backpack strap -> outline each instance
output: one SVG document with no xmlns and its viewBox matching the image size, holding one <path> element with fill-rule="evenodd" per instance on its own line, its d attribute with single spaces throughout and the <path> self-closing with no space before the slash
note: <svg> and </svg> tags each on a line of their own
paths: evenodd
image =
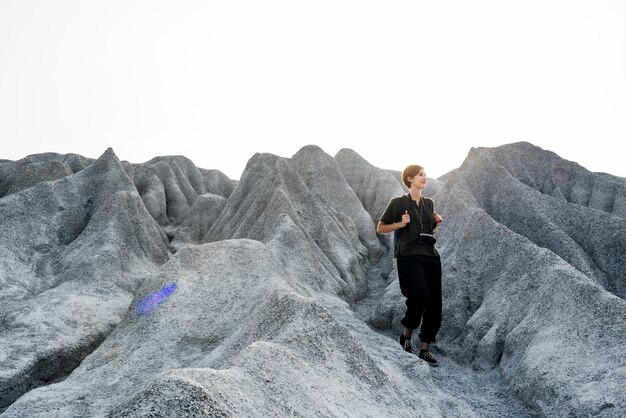
<svg viewBox="0 0 626 418">
<path fill-rule="evenodd" d="M 410 208 L 410 196 L 408 193 L 404 195 L 402 195 L 401 200 L 401 209 L 402 211 L 401 216 L 404 215 L 405 211 L 408 211 Z"/>
<path fill-rule="evenodd" d="M 402 210 L 402 214 L 403 216 L 405 209 L 410 214 L 412 221 L 413 219 L 416 223 L 420 218 L 420 214 L 415 210 L 415 205 L 412 204 L 412 200 L 409 193 L 408 193 L 402 196 L 402 198 L 403 205 Z M 419 232 L 422 232 L 422 228 L 419 228 Z"/>
</svg>

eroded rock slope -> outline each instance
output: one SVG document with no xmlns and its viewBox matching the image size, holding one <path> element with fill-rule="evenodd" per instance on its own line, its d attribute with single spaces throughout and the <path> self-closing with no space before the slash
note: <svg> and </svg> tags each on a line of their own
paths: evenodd
<svg viewBox="0 0 626 418">
<path fill-rule="evenodd" d="M 142 164 L 121 163 L 110 149 L 95 161 L 76 156 L 39 155 L 18 162 L 0 161 L 0 220 L 3 233 L 0 239 L 0 409 L 2 417 L 43 416 L 381 416 L 623 416 L 626 408 L 622 387 L 626 377 L 626 307 L 624 302 L 626 227 L 619 192 L 624 179 L 589 172 L 531 144 L 519 143 L 492 149 L 473 149 L 462 166 L 430 184 L 426 194 L 432 195 L 445 221 L 437 235 L 444 268 L 444 324 L 434 349 L 443 364 L 438 372 L 401 350 L 396 340 L 385 335 L 398 333 L 404 302 L 399 291 L 389 236 L 377 236 L 373 229 L 388 200 L 404 191 L 396 174 L 372 166 L 351 150 L 342 150 L 333 158 L 315 146 L 304 147 L 290 159 L 259 153 L 252 157 L 238 183 L 215 170 L 202 170 L 185 157 L 159 157 Z M 485 388 L 484 394 L 468 389 L 474 377 Z"/>
</svg>

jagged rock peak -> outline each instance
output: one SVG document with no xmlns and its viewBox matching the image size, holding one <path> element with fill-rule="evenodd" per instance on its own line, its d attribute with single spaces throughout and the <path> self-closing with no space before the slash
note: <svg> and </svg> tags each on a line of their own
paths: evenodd
<svg viewBox="0 0 626 418">
<path fill-rule="evenodd" d="M 373 222 L 377 223 L 380 216 L 391 198 L 404 193 L 403 188 L 393 176 L 385 170 L 374 167 L 356 152 L 350 149 L 343 148 L 335 155 L 335 159 L 344 177 L 362 203 L 364 207 L 370 215 Z"/>
<path fill-rule="evenodd" d="M 308 146 L 300 150 L 291 159 L 265 153 L 256 153 L 249 161 L 237 186 L 205 237 L 206 243 L 231 238 L 250 238 L 266 243 L 287 264 L 303 286 L 313 288 L 332 288 L 352 301 L 365 290 L 366 255 L 379 253 L 380 249 L 371 219 L 346 181 L 334 159 L 316 146 Z M 301 254 L 308 254 L 305 260 L 300 260 Z"/>
<path fill-rule="evenodd" d="M 110 167 L 114 165 L 119 167 L 123 170 L 121 162 L 114 151 L 110 146 L 103 152 L 99 158 L 95 161 L 93 165 L 100 167 Z"/>
<path fill-rule="evenodd" d="M 0 317 L 2 321 L 0 338 L 0 366 L 0 411 L 18 398 L 26 391 L 65 377 L 97 346 L 120 320 L 132 299 L 132 292 L 141 281 L 137 274 L 157 268 L 169 258 L 164 238 L 142 203 L 133 184 L 126 174 L 111 148 L 94 163 L 75 174 L 51 181 L 44 180 L 0 199 L 0 257 L 3 261 L 0 271 Z"/>
<path fill-rule="evenodd" d="M 352 149 L 348 148 L 341 148 L 334 157 L 344 168 L 349 165 L 353 167 L 353 170 L 367 170 L 369 175 L 373 174 L 368 172 L 373 168 L 375 168 L 377 172 L 385 172 L 391 176 L 400 187 L 400 193 L 406 193 L 407 189 L 401 179 L 401 175 L 403 167 L 397 167 L 394 169 L 387 169 L 376 167 L 364 158 L 358 153 Z M 427 196 L 435 195 L 442 187 L 444 183 L 438 179 L 429 177 L 424 193 Z M 415 162 L 424 166 L 426 171 L 428 171 L 427 161 Z"/>
<path fill-rule="evenodd" d="M 571 162 L 564 159 L 552 151 L 544 149 L 531 143 L 524 141 L 521 141 L 493 147 L 471 147 L 465 161 L 472 162 L 484 157 L 489 156 L 496 158 L 496 160 L 507 167 L 530 166 L 534 168 L 538 165 L 547 168 L 556 163 L 567 162 L 581 168 L 577 163 Z M 541 162 L 540 165 L 535 163 Z M 461 166 L 464 167 L 465 163 Z"/>
<path fill-rule="evenodd" d="M 327 155 L 327 153 L 319 146 L 313 144 L 309 144 L 302 147 L 300 149 L 296 154 L 314 154 Z"/>
<path fill-rule="evenodd" d="M 357 152 L 352 149 L 348 148 L 342 148 L 336 153 L 334 158 L 339 161 L 339 160 L 344 161 L 349 161 L 353 164 L 361 166 L 370 166 L 371 164 Z"/>
<path fill-rule="evenodd" d="M 526 142 L 517 142 L 492 148 L 472 148 L 459 170 L 474 172 L 478 170 L 493 170 L 497 167 L 503 168 L 515 179 L 547 195 L 575 204 L 605 211 L 626 218 L 626 183 L 623 178 L 604 173 L 595 173 L 588 170 L 576 163 L 565 159 L 555 153 Z"/>
<path fill-rule="evenodd" d="M 335 157 L 340 154 L 344 154 L 347 156 L 352 156 L 356 158 L 363 159 L 362 156 L 352 149 L 350 148 L 341 148 L 337 153 Z"/>
</svg>

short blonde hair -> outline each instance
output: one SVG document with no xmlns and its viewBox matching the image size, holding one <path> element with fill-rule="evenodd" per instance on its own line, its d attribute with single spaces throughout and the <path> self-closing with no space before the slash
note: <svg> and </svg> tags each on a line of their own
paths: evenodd
<svg viewBox="0 0 626 418">
<path fill-rule="evenodd" d="M 422 166 L 418 165 L 409 165 L 403 170 L 401 175 L 401 179 L 405 185 L 409 188 L 410 188 L 410 183 L 407 179 L 407 177 L 415 177 L 423 168 Z"/>
</svg>

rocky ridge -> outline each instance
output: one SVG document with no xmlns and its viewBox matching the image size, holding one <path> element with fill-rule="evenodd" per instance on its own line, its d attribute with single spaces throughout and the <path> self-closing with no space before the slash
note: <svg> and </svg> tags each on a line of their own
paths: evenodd
<svg viewBox="0 0 626 418">
<path fill-rule="evenodd" d="M 389 237 L 374 234 L 375 222 L 390 198 L 404 192 L 397 173 L 373 167 L 352 150 L 342 150 L 333 158 L 315 146 L 304 147 L 290 159 L 259 153 L 252 157 L 238 182 L 217 171 L 200 169 L 185 157 L 159 157 L 142 164 L 121 163 L 110 149 L 96 161 L 73 155 L 41 154 L 18 161 L 0 161 L 0 209 L 3 233 L 0 239 L 2 302 L 0 312 L 0 409 L 2 416 L 257 416 L 389 416 L 622 416 L 626 407 L 620 384 L 626 377 L 622 344 L 626 336 L 624 257 L 626 227 L 622 207 L 623 178 L 589 172 L 531 144 L 521 143 L 472 150 L 461 167 L 431 183 L 425 193 L 433 196 L 445 221 L 437 235 L 444 268 L 444 323 L 434 350 L 443 365 L 436 371 L 400 349 L 395 338 L 403 308 Z M 579 353 L 593 352 L 593 361 Z"/>
</svg>

